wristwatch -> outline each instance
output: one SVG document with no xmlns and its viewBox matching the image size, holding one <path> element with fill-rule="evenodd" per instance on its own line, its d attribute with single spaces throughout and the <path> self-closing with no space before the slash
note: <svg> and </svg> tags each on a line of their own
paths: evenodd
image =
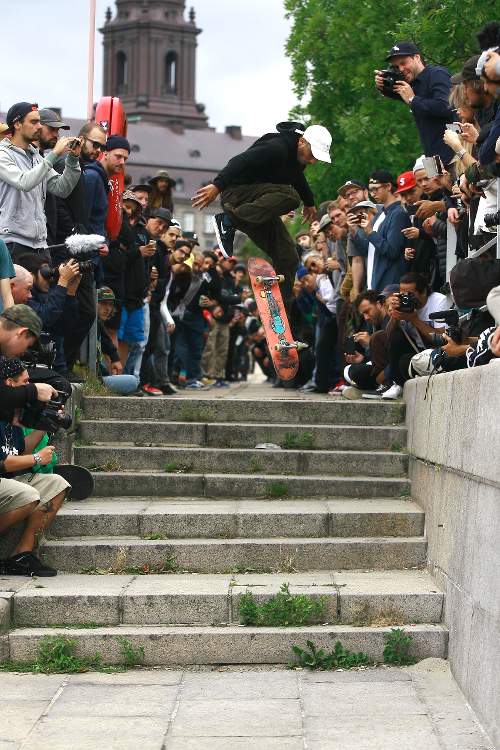
<svg viewBox="0 0 500 750">
<path fill-rule="evenodd" d="M 33 456 L 35 463 L 36 464 L 38 465 L 42 463 L 42 458 L 40 453 L 39 452 L 35 452 L 33 455 Z"/>
<path fill-rule="evenodd" d="M 456 152 L 456 156 L 460 159 L 464 158 L 463 157 L 467 152 L 465 148 L 463 148 Z"/>
</svg>

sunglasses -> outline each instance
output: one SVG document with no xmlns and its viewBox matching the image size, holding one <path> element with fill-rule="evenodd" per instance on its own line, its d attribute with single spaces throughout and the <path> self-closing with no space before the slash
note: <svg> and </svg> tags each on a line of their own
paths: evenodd
<svg viewBox="0 0 500 750">
<path fill-rule="evenodd" d="M 103 152 L 107 149 L 106 148 L 105 144 L 102 144 L 94 140 L 88 139 L 90 138 L 85 138 L 86 142 L 90 143 L 94 149 Z"/>
</svg>

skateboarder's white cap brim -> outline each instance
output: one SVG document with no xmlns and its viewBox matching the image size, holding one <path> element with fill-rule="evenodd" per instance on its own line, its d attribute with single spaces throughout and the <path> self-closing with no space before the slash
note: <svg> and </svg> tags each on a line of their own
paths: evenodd
<svg viewBox="0 0 500 750">
<path fill-rule="evenodd" d="M 320 161 L 331 163 L 330 150 L 332 142 L 332 137 L 329 131 L 324 127 L 320 125 L 312 125 L 305 130 L 303 137 L 310 145 L 314 158 Z"/>
</svg>

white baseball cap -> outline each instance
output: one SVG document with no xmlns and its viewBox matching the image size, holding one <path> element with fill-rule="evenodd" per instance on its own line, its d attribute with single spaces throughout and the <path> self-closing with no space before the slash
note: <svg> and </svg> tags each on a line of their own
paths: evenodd
<svg viewBox="0 0 500 750">
<path fill-rule="evenodd" d="M 424 165 L 424 161 L 425 155 L 422 155 L 417 159 L 415 163 L 412 171 L 415 173 L 417 171 L 425 169 Z"/>
<path fill-rule="evenodd" d="M 329 151 L 332 143 L 332 137 L 329 131 L 324 127 L 320 125 L 312 125 L 307 128 L 303 134 L 303 138 L 310 144 L 314 158 L 320 161 L 331 163 L 331 159 Z"/>
</svg>

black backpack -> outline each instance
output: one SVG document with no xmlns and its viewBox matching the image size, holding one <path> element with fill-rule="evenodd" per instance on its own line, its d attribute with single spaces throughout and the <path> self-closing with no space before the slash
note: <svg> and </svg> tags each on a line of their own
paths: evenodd
<svg viewBox="0 0 500 750">
<path fill-rule="evenodd" d="M 479 257 L 460 260 L 450 272 L 450 286 L 456 306 L 461 309 L 467 309 L 478 308 L 486 304 L 486 298 L 491 289 L 500 285 L 500 259 L 481 260 Z"/>
</svg>

